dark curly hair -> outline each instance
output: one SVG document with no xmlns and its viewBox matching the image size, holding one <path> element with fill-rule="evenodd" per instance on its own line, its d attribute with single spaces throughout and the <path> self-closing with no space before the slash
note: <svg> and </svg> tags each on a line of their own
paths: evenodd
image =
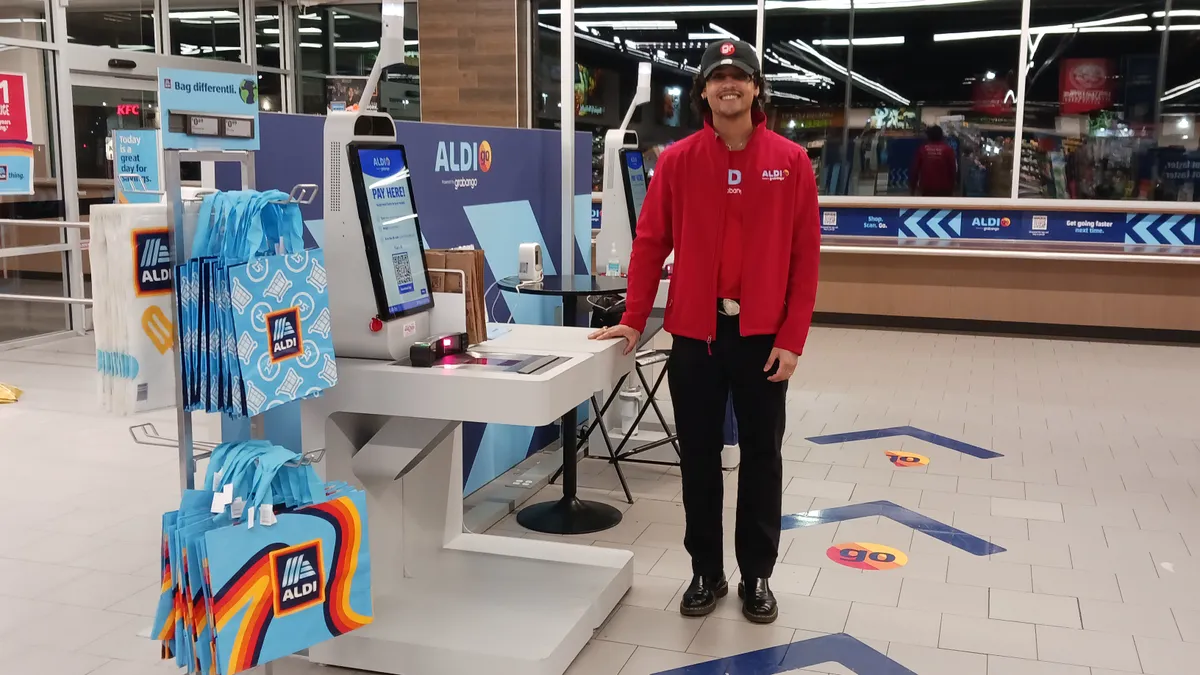
<svg viewBox="0 0 1200 675">
<path fill-rule="evenodd" d="M 693 78 L 693 82 L 690 94 L 690 104 L 698 116 L 705 117 L 711 113 L 711 109 L 707 101 L 702 96 L 706 83 L 706 78 L 700 73 L 696 73 Z M 760 111 L 766 112 L 766 105 L 769 101 L 769 95 L 766 82 L 760 71 L 752 76 L 753 83 L 759 88 L 759 93 L 754 102 L 758 107 Z"/>
</svg>

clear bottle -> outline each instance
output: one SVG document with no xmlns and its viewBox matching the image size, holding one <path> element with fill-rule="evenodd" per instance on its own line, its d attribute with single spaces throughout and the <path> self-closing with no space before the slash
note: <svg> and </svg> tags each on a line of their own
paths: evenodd
<svg viewBox="0 0 1200 675">
<path fill-rule="evenodd" d="M 605 276 L 612 277 L 617 277 L 621 276 L 621 263 L 616 244 L 614 243 L 611 248 L 610 256 L 607 263 Z"/>
</svg>

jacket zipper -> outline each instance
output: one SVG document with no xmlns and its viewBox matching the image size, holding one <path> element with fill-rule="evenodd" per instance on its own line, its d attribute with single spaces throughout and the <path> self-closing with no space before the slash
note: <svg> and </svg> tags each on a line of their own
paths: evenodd
<svg viewBox="0 0 1200 675">
<path fill-rule="evenodd" d="M 713 336 L 709 335 L 706 341 L 707 352 L 709 356 L 712 356 L 712 350 L 711 345 L 713 340 Z"/>
</svg>

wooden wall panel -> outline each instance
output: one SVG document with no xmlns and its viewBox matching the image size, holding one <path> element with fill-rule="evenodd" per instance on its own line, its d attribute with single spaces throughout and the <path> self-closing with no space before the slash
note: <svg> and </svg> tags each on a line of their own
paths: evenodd
<svg viewBox="0 0 1200 675">
<path fill-rule="evenodd" d="M 822 255 L 817 311 L 866 315 L 1017 322 L 1067 325 L 1200 331 L 1200 265 L 890 255 L 828 253 Z"/>
<path fill-rule="evenodd" d="M 526 0 L 419 0 L 418 16 L 420 37 L 422 120 L 429 122 L 515 127 L 521 125 L 518 101 L 518 73 L 517 4 Z"/>
</svg>

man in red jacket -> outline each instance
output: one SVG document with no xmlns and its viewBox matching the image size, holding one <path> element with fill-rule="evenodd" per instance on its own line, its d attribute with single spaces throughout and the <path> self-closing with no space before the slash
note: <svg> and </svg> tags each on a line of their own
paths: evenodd
<svg viewBox="0 0 1200 675">
<path fill-rule="evenodd" d="M 958 173 L 957 162 L 954 148 L 944 140 L 944 132 L 939 125 L 933 125 L 926 130 L 927 142 L 918 149 L 914 161 L 909 181 L 912 194 L 921 196 L 942 197 L 952 196 L 956 184 Z"/>
<path fill-rule="evenodd" d="M 765 128 L 765 86 L 758 58 L 750 44 L 724 39 L 708 46 L 692 90 L 693 103 L 706 118 L 704 129 L 669 147 L 660 157 L 639 219 L 628 270 L 628 291 L 622 324 L 592 334 L 593 339 L 625 338 L 627 353 L 635 348 L 650 313 L 666 256 L 674 249 L 674 265 L 665 315 L 665 329 L 675 337 L 667 371 L 680 445 L 686 529 L 684 544 L 692 559 L 693 578 L 682 599 L 679 611 L 688 616 L 707 615 L 728 591 L 723 562 L 722 524 L 723 484 L 721 461 L 726 403 L 731 391 L 741 452 L 734 548 L 743 579 L 739 587 L 745 617 L 760 624 L 775 621 L 778 609 L 768 583 L 778 556 L 781 520 L 782 469 L 781 446 L 785 430 L 786 391 L 809 330 L 816 294 L 820 236 L 814 171 L 804 149 Z"/>
</svg>

